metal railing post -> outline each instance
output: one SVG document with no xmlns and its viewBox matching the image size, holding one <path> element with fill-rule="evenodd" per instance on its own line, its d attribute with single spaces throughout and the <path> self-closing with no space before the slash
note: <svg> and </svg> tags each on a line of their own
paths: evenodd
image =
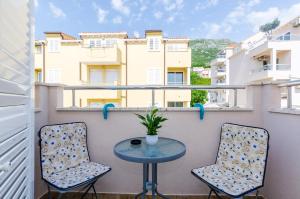
<svg viewBox="0 0 300 199">
<path fill-rule="evenodd" d="M 155 91 L 156 90 L 152 89 L 152 107 L 156 106 L 155 105 Z"/>
<path fill-rule="evenodd" d="M 287 108 L 292 108 L 292 86 L 288 86 L 287 89 Z"/>
<path fill-rule="evenodd" d="M 75 104 L 75 89 L 72 89 L 72 107 L 73 107 L 77 106 Z"/>
<path fill-rule="evenodd" d="M 234 105 L 232 106 L 237 107 L 237 89 L 234 89 Z"/>
</svg>

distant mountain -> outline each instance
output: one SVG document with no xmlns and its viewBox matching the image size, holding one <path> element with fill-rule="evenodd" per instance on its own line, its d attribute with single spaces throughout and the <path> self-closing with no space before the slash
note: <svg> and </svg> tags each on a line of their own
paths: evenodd
<svg viewBox="0 0 300 199">
<path fill-rule="evenodd" d="M 236 42 L 233 42 L 228 39 L 196 39 L 190 41 L 190 46 L 192 50 L 192 67 L 210 67 L 209 63 L 214 59 L 216 58 L 218 52 L 223 49 L 230 44 L 234 43 Z"/>
</svg>

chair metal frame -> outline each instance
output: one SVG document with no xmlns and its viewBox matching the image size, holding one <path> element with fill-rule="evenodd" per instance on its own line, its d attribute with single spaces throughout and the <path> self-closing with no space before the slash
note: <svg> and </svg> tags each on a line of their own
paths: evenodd
<svg viewBox="0 0 300 199">
<path fill-rule="evenodd" d="M 258 199 L 259 195 L 259 189 L 263 187 L 264 185 L 266 171 L 268 155 L 269 147 L 269 141 L 270 137 L 269 133 L 266 129 L 259 127 L 244 125 L 232 123 L 224 123 L 222 126 L 225 124 L 235 125 L 245 127 L 255 128 L 264 130 L 267 133 L 268 137 L 267 142 L 266 159 L 264 167 L 264 171 L 262 185 L 254 188 L 239 195 L 235 196 L 227 193 L 210 184 L 200 177 L 193 172 L 193 170 L 191 171 L 192 175 L 193 175 L 199 179 L 204 183 L 210 188 L 210 193 L 209 191 L 208 199 L 210 199 L 213 192 L 215 194 L 218 199 L 222 199 L 222 198 L 219 193 L 222 193 L 230 197 L 235 198 L 240 198 L 252 192 L 256 191 L 256 199 Z M 219 152 L 222 139 L 221 140 L 222 132 L 222 128 L 221 128 L 219 144 L 216 158 L 215 163 L 215 164 L 217 163 L 218 155 Z"/>
<path fill-rule="evenodd" d="M 73 190 L 83 187 L 83 189 L 81 189 L 86 191 L 82 194 L 81 199 L 83 199 L 92 188 L 93 190 L 93 196 L 95 193 L 96 199 L 98 199 L 97 193 L 94 185 L 100 177 L 104 176 L 107 173 L 111 171 L 111 168 L 109 168 L 109 170 L 89 180 L 78 184 L 71 187 L 65 188 L 61 188 L 49 182 L 45 179 L 43 177 L 43 169 L 41 159 L 42 159 L 42 155 L 41 150 L 42 150 L 41 145 L 42 140 L 41 137 L 41 131 L 44 127 L 61 125 L 72 124 L 80 123 L 85 125 L 86 129 L 86 144 L 89 160 L 91 159 L 89 153 L 87 142 L 88 131 L 87 126 L 85 122 L 71 122 L 67 123 L 61 123 L 57 124 L 45 125 L 41 127 L 38 133 L 39 135 L 40 158 L 41 175 L 42 179 L 43 180 L 47 183 L 48 193 L 47 192 L 48 198 L 48 199 L 52 199 L 51 192 L 51 188 L 52 188 L 58 192 L 59 192 L 57 199 L 61 199 L 63 195 L 64 194 Z"/>
</svg>

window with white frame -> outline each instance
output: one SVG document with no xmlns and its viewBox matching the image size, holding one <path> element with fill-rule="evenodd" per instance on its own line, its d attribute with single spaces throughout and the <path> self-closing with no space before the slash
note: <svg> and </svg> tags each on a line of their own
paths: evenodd
<svg viewBox="0 0 300 199">
<path fill-rule="evenodd" d="M 61 79 L 62 75 L 61 73 L 61 69 L 57 68 L 51 68 L 53 69 L 48 69 L 46 75 L 47 79 L 46 77 L 47 83 L 61 83 Z"/>
<path fill-rule="evenodd" d="M 103 82 L 103 71 L 100 69 L 90 69 L 89 73 L 90 77 L 89 76 L 90 84 L 99 84 Z"/>
<path fill-rule="evenodd" d="M 89 47 L 93 48 L 94 47 L 103 48 L 107 47 L 108 48 L 112 47 L 117 43 L 116 39 L 91 39 L 89 42 Z"/>
<path fill-rule="evenodd" d="M 149 68 L 147 71 L 147 84 L 154 85 L 156 85 L 161 83 L 161 72 L 160 68 Z"/>
<path fill-rule="evenodd" d="M 106 72 L 106 83 L 110 85 L 116 85 L 118 81 L 118 70 L 114 69 L 107 69 Z"/>
<path fill-rule="evenodd" d="M 89 43 L 89 47 L 92 47 L 90 48 L 95 47 L 95 40 L 90 40 Z"/>
<path fill-rule="evenodd" d="M 55 52 L 59 52 L 60 48 L 60 40 L 58 39 L 48 39 L 48 52 L 54 53 Z"/>
<path fill-rule="evenodd" d="M 95 84 L 115 85 L 118 83 L 119 75 L 119 73 L 117 69 L 102 69 L 98 68 L 100 69 L 90 69 L 89 72 L 89 78 L 90 84 L 92 84 L 97 85 Z"/>
<path fill-rule="evenodd" d="M 150 37 L 148 40 L 148 49 L 151 51 L 158 51 L 160 47 L 160 42 L 161 42 L 159 37 Z"/>
</svg>

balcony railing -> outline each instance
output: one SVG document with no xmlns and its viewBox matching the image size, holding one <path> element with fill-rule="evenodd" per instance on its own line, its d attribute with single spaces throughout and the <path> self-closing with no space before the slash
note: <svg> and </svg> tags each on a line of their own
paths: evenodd
<svg viewBox="0 0 300 199">
<path fill-rule="evenodd" d="M 226 58 L 226 54 L 219 54 L 218 53 L 217 58 Z"/>
<path fill-rule="evenodd" d="M 76 91 L 83 90 L 123 90 L 127 91 L 132 90 L 147 90 L 152 91 L 151 96 L 151 106 L 155 106 L 156 102 L 155 101 L 155 92 L 158 90 L 222 90 L 220 89 L 227 90 L 233 90 L 233 106 L 236 107 L 238 106 L 238 90 L 242 90 L 246 88 L 245 86 L 237 85 L 224 85 L 204 86 L 182 85 L 156 85 L 152 86 L 144 85 L 136 85 L 134 86 L 64 86 L 64 90 L 71 90 L 72 92 L 72 106 L 76 108 Z"/>
<path fill-rule="evenodd" d="M 300 35 L 288 34 L 286 35 L 273 35 L 268 37 L 268 40 L 273 41 L 291 41 L 300 40 Z"/>
<path fill-rule="evenodd" d="M 265 71 L 272 71 L 273 69 L 273 65 L 271 64 L 267 64 L 265 65 L 264 65 L 261 67 L 257 69 L 254 69 L 253 68 L 252 73 L 255 73 Z M 276 71 L 289 71 L 291 67 L 289 64 L 276 64 Z"/>
</svg>

